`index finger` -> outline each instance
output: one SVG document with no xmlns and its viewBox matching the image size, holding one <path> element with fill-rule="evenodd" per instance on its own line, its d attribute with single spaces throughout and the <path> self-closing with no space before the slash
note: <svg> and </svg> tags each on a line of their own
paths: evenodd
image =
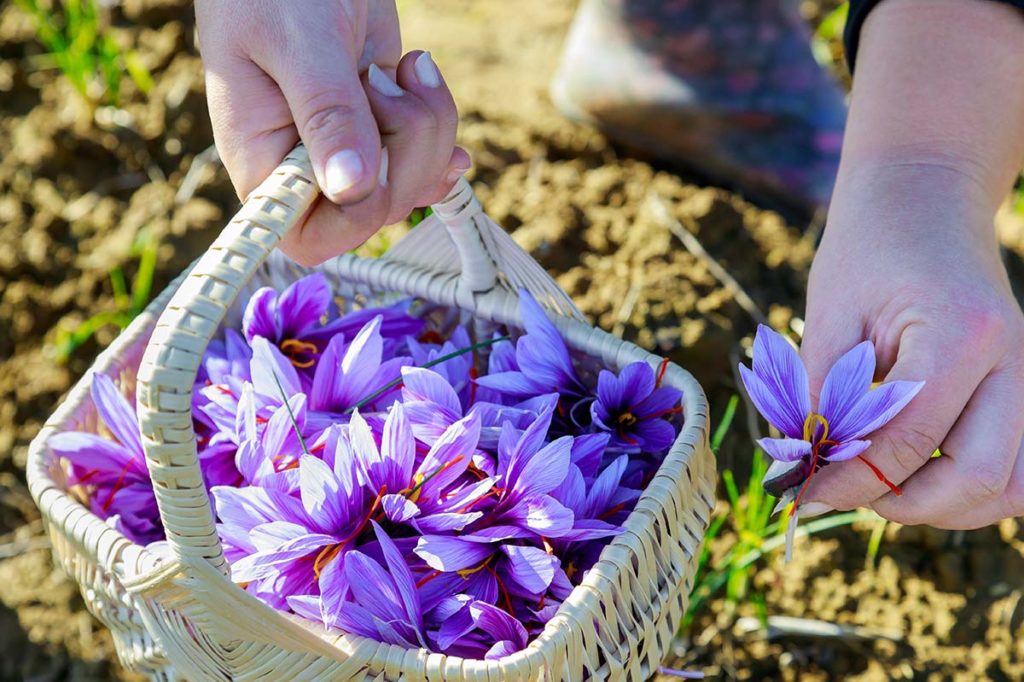
<svg viewBox="0 0 1024 682">
<path fill-rule="evenodd" d="M 952 335 L 939 333 L 923 324 L 909 324 L 901 334 L 896 362 L 884 380 L 925 381 L 922 390 L 892 421 L 875 433 L 866 435 L 873 445 L 861 455 L 891 482 L 899 485 L 924 465 L 950 432 L 964 408 L 991 367 L 975 358 L 963 358 L 964 346 L 955 342 Z M 824 502 L 838 509 L 850 509 L 868 505 L 891 490 L 865 462 L 851 461 L 824 467 L 809 485 L 804 500 Z"/>
</svg>

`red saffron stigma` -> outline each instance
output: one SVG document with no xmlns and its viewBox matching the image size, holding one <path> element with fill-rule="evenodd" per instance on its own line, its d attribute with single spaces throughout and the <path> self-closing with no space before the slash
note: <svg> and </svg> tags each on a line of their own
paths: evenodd
<svg viewBox="0 0 1024 682">
<path fill-rule="evenodd" d="M 794 512 L 798 509 L 802 496 L 806 490 L 814 475 L 816 473 L 819 456 L 818 446 L 816 444 L 812 450 L 811 470 L 808 476 L 795 499 L 793 505 L 790 510 L 789 516 L 792 516 Z"/>
<path fill-rule="evenodd" d="M 416 585 L 417 588 L 421 588 L 428 583 L 442 574 L 442 571 L 435 570 L 426 575 L 417 582 Z"/>
<path fill-rule="evenodd" d="M 469 403 L 474 404 L 476 399 L 477 389 L 477 380 L 479 377 L 479 372 L 475 366 L 471 366 L 469 370 L 470 388 L 470 398 Z"/>
<path fill-rule="evenodd" d="M 104 512 L 108 512 L 113 501 L 113 499 L 117 492 L 123 487 L 125 478 L 128 470 L 132 465 L 132 461 L 130 459 L 122 469 L 106 500 L 102 503 L 102 509 Z"/>
<path fill-rule="evenodd" d="M 419 340 L 422 343 L 430 343 L 439 345 L 443 345 L 444 339 L 437 330 L 428 329 L 420 335 Z"/>
<path fill-rule="evenodd" d="M 663 358 L 660 364 L 657 375 L 656 380 L 656 387 L 660 387 L 667 371 L 668 366 L 669 362 L 670 362 L 668 358 Z"/>
<path fill-rule="evenodd" d="M 861 461 L 874 473 L 878 480 L 887 486 L 894 495 L 899 496 L 903 495 L 900 487 L 888 479 L 880 469 L 874 465 L 862 455 L 858 455 L 857 458 Z"/>
</svg>

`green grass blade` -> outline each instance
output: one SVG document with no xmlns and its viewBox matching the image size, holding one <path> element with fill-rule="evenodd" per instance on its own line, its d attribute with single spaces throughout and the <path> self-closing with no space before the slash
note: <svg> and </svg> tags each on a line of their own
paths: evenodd
<svg viewBox="0 0 1024 682">
<path fill-rule="evenodd" d="M 730 399 L 723 414 L 722 418 L 715 431 L 711 440 L 711 446 L 712 452 L 717 453 L 733 421 L 738 407 L 739 399 L 739 395 L 733 395 Z"/>
</svg>

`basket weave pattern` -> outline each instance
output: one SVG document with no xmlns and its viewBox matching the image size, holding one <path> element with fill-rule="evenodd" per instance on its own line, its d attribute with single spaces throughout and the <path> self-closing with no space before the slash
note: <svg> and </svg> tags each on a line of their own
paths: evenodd
<svg viewBox="0 0 1024 682">
<path fill-rule="evenodd" d="M 255 285 L 283 286 L 302 273 L 271 251 L 318 196 L 308 156 L 300 145 L 252 195 L 207 253 L 165 290 L 97 360 L 31 444 L 28 470 L 30 487 L 48 528 L 57 561 L 78 581 L 89 610 L 111 630 L 123 665 L 157 679 L 222 680 L 243 679 L 420 680 L 646 680 L 666 653 L 687 604 L 701 541 L 713 505 L 715 466 L 708 444 L 707 403 L 702 389 L 689 373 L 670 363 L 663 381 L 684 391 L 684 427 L 624 526 L 542 632 L 525 650 L 498 660 L 478 661 L 394 646 L 340 633 L 274 610 L 231 583 L 198 463 L 191 413 L 191 388 L 207 345 L 226 319 L 238 316 L 236 300 Z M 414 296 L 471 312 L 479 325 L 519 324 L 517 291 L 525 287 L 554 314 L 554 321 L 569 345 L 616 369 L 636 360 L 657 364 L 661 359 L 586 324 L 570 300 L 544 271 L 483 213 L 467 183 L 462 180 L 428 218 L 380 260 L 344 255 L 321 266 L 338 296 Z M 48 438 L 58 431 L 95 427 L 96 413 L 88 392 L 94 372 L 103 372 L 129 386 L 135 383 L 142 439 L 170 552 L 161 556 L 126 539 L 67 493 L 65 472 L 48 450 Z"/>
</svg>

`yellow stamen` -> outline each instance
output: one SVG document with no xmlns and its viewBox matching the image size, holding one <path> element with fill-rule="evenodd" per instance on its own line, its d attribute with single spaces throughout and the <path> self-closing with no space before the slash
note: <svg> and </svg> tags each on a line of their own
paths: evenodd
<svg viewBox="0 0 1024 682">
<path fill-rule="evenodd" d="M 411 487 L 400 490 L 398 494 L 405 496 L 413 503 L 417 502 L 419 500 L 424 480 L 424 476 L 422 473 L 418 473 L 413 476 L 412 485 Z"/>
<path fill-rule="evenodd" d="M 806 418 L 803 427 L 803 436 L 805 441 L 812 442 L 815 435 L 816 427 L 820 424 L 823 428 L 823 433 L 820 440 L 827 440 L 829 433 L 829 425 L 827 420 L 819 414 L 810 411 Z"/>
<path fill-rule="evenodd" d="M 468 579 L 470 575 L 474 574 L 486 568 L 492 557 L 488 557 L 476 566 L 456 571 L 456 573 L 465 579 Z"/>
<path fill-rule="evenodd" d="M 303 353 L 315 356 L 318 352 L 317 346 L 313 343 L 301 341 L 297 339 L 286 339 L 279 344 L 280 349 L 289 359 L 295 367 L 304 369 L 313 366 L 315 359 L 311 358 L 305 361 L 298 360 L 296 356 Z"/>
<path fill-rule="evenodd" d="M 629 412 L 625 412 L 618 417 L 618 422 L 619 426 L 624 427 L 630 427 L 636 424 L 637 420 L 636 416 Z"/>
</svg>

